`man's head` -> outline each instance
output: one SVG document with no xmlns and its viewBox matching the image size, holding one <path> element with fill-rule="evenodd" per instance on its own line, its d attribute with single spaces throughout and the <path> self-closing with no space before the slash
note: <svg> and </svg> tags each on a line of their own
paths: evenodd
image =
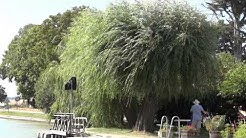
<svg viewBox="0 0 246 138">
<path fill-rule="evenodd" d="M 200 101 L 196 99 L 192 102 L 197 105 L 201 102 Z"/>
</svg>

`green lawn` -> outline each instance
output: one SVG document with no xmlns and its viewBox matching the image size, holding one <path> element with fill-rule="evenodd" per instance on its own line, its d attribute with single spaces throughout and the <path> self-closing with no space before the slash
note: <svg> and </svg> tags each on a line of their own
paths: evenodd
<svg viewBox="0 0 246 138">
<path fill-rule="evenodd" d="M 88 131 L 90 135 L 91 134 L 95 134 L 100 133 L 105 134 L 120 135 L 128 136 L 137 137 L 142 137 L 142 138 L 144 137 L 148 138 L 146 137 L 156 137 L 158 136 L 152 133 L 148 133 L 140 132 L 132 131 L 131 129 L 127 129 L 111 128 L 86 128 L 86 131 Z"/>
<path fill-rule="evenodd" d="M 6 111 L 0 111 L 0 115 L 7 116 L 14 116 L 29 117 L 36 118 L 47 119 L 48 118 L 46 114 L 36 113 L 23 112 L 9 111 L 10 112 Z"/>
<path fill-rule="evenodd" d="M 126 129 L 110 128 L 86 128 L 86 131 L 88 131 L 90 135 L 91 134 L 95 134 L 100 133 L 105 134 L 122 135 L 127 136 L 147 138 L 148 137 L 157 137 L 157 134 L 149 133 L 137 132 L 133 131 L 130 129 Z M 201 137 L 199 138 L 209 138 L 208 132 L 203 128 L 202 127 L 201 133 Z"/>
</svg>

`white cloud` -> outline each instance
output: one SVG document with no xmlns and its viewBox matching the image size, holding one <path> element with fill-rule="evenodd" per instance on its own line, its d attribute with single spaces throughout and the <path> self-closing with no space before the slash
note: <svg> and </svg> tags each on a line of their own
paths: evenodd
<svg viewBox="0 0 246 138">
<path fill-rule="evenodd" d="M 16 94 L 17 90 L 17 87 L 14 82 L 10 83 L 7 79 L 3 80 L 0 80 L 0 85 L 2 85 L 5 89 L 6 94 L 7 92 L 8 97 L 13 97 L 17 96 L 17 92 Z"/>
</svg>

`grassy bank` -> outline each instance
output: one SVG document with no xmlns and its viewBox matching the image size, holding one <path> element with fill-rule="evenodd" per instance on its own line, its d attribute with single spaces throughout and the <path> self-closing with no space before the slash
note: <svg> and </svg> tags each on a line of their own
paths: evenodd
<svg viewBox="0 0 246 138">
<path fill-rule="evenodd" d="M 87 131 L 91 134 L 103 134 L 118 135 L 133 137 L 149 138 L 155 137 L 158 136 L 152 133 L 148 133 L 140 132 L 132 131 L 131 129 L 127 129 L 113 128 L 86 128 Z"/>
<path fill-rule="evenodd" d="M 157 137 L 157 132 L 153 133 L 141 132 L 132 131 L 131 129 L 127 129 L 111 128 L 88 128 L 85 130 L 89 131 L 90 134 L 97 134 L 99 133 L 104 134 L 121 135 L 136 138 L 134 137 L 139 138 L 137 137 L 142 138 L 152 138 Z M 207 138 L 209 137 L 208 132 L 204 129 L 206 128 L 202 128 L 201 132 L 202 132 L 200 137 L 203 138 Z"/>
<path fill-rule="evenodd" d="M 1 111 L 0 109 L 0 115 L 5 116 L 11 116 L 26 117 L 30 117 L 34 118 L 47 119 L 48 118 L 46 114 L 37 113 L 25 112 L 11 111 Z"/>
</svg>

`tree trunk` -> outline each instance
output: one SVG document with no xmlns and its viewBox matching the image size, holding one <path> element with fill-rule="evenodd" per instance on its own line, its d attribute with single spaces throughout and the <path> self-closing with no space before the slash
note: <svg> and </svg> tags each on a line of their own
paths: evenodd
<svg viewBox="0 0 246 138">
<path fill-rule="evenodd" d="M 138 131 L 153 132 L 154 130 L 154 117 L 157 107 L 156 109 L 157 103 L 157 102 L 155 98 L 150 96 L 146 98 L 143 103 L 141 107 L 140 105 L 140 109 L 138 114 L 136 123 L 135 124 L 134 130 Z"/>
<path fill-rule="evenodd" d="M 28 97 L 27 102 L 27 107 L 29 108 L 30 103 L 30 99 Z"/>
<path fill-rule="evenodd" d="M 240 34 L 239 29 L 240 31 L 239 21 L 236 19 L 235 18 L 234 25 L 234 56 L 235 56 L 237 60 L 241 61 L 242 57 L 242 44 L 240 40 L 241 38 L 240 39 Z"/>
<path fill-rule="evenodd" d="M 138 109 L 137 101 L 136 99 L 132 99 L 130 103 L 129 100 L 126 99 L 123 103 L 124 103 L 127 105 L 123 107 L 125 117 L 126 117 L 129 128 L 134 128 L 135 123 L 137 119 L 137 111 L 138 113 L 137 109 Z"/>
<path fill-rule="evenodd" d="M 134 106 L 133 104 L 132 106 L 126 109 L 125 114 L 125 115 L 127 119 L 128 124 L 130 128 L 134 128 L 135 122 L 136 124 L 137 116 L 137 112 L 135 107 Z"/>
<path fill-rule="evenodd" d="M 29 108 L 31 104 L 31 107 L 35 108 L 36 107 L 35 104 L 35 100 L 30 98 L 28 98 L 27 101 L 27 105 Z"/>
</svg>

